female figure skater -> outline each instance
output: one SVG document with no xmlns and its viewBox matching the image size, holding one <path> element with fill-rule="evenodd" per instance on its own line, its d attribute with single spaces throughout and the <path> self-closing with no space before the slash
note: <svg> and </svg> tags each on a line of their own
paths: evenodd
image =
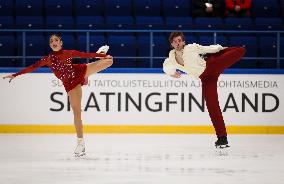
<svg viewBox="0 0 284 184">
<path fill-rule="evenodd" d="M 202 93 L 206 102 L 206 105 L 218 139 L 215 143 L 216 148 L 224 148 L 228 147 L 227 134 L 226 129 L 221 110 L 219 105 L 217 89 L 217 82 L 220 75 L 224 70 L 232 65 L 239 60 L 245 53 L 245 49 L 242 47 L 222 47 L 221 45 L 217 45 L 203 46 L 195 43 L 191 44 L 185 45 L 185 38 L 183 32 L 172 32 L 169 37 L 169 41 L 171 45 L 174 49 L 170 51 L 169 56 L 163 63 L 163 69 L 165 73 L 175 78 L 180 78 L 181 74 L 177 69 L 185 72 L 201 79 L 202 85 Z"/>
<path fill-rule="evenodd" d="M 104 46 L 99 49 L 99 51 L 104 49 L 105 53 L 87 53 L 81 52 L 74 50 L 62 50 L 63 43 L 60 35 L 54 34 L 50 36 L 49 44 L 53 52 L 48 55 L 44 57 L 39 61 L 32 65 L 22 70 L 17 73 L 3 77 L 11 80 L 20 75 L 30 72 L 36 69 L 45 65 L 51 68 L 56 77 L 62 81 L 69 98 L 74 117 L 74 124 L 76 129 L 77 137 L 77 146 L 75 150 L 75 156 L 81 156 L 85 155 L 85 146 L 83 136 L 83 128 L 81 116 L 81 107 L 82 91 L 81 86 L 85 84 L 87 77 L 111 66 L 113 62 L 112 56 L 104 54 L 108 51 L 108 46 Z M 90 63 L 86 64 L 73 64 L 71 60 L 76 57 L 83 58 L 102 58 L 95 62 Z"/>
</svg>

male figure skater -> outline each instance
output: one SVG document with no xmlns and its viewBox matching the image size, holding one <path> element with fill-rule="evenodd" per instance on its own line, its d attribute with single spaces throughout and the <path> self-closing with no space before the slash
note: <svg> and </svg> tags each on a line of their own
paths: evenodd
<svg viewBox="0 0 284 184">
<path fill-rule="evenodd" d="M 245 48 L 241 47 L 222 47 L 221 45 L 217 45 L 203 46 L 195 43 L 186 45 L 185 42 L 185 35 L 181 32 L 172 32 L 169 37 L 169 41 L 174 50 L 170 50 L 169 57 L 163 62 L 163 69 L 166 74 L 171 76 L 175 78 L 180 78 L 181 74 L 177 69 L 194 76 L 200 78 L 202 83 L 202 91 L 211 120 L 215 129 L 216 134 L 218 139 L 215 143 L 216 148 L 224 148 L 228 147 L 227 134 L 226 129 L 221 110 L 219 105 L 217 89 L 217 82 L 220 75 L 224 70 L 232 65 L 239 60 L 245 53 Z"/>
</svg>

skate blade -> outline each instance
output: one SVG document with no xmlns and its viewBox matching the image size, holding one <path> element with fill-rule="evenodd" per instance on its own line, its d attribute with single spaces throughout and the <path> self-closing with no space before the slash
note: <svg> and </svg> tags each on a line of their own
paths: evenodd
<svg viewBox="0 0 284 184">
<path fill-rule="evenodd" d="M 87 154 L 84 152 L 82 153 L 78 154 L 80 153 L 75 153 L 75 156 L 76 158 L 85 156 Z"/>
<path fill-rule="evenodd" d="M 230 147 L 229 145 L 219 145 L 221 146 L 216 146 L 217 149 L 224 149 Z"/>
</svg>

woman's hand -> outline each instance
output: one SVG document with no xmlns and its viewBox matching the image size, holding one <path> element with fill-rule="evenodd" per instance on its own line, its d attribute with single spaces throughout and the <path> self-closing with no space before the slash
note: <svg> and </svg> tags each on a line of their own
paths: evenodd
<svg viewBox="0 0 284 184">
<path fill-rule="evenodd" d="M 181 77 L 181 73 L 177 71 L 176 70 L 175 74 L 169 76 L 176 78 L 180 78 Z"/>
<path fill-rule="evenodd" d="M 6 78 L 10 79 L 9 82 L 9 84 L 12 80 L 13 79 L 15 78 L 12 74 L 10 75 L 4 76 L 3 79 L 7 79 Z"/>
</svg>

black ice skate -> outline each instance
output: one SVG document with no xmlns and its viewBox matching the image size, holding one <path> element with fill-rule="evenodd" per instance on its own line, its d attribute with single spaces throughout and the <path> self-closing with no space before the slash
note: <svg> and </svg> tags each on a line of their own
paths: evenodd
<svg viewBox="0 0 284 184">
<path fill-rule="evenodd" d="M 225 148 L 230 147 L 228 144 L 227 137 L 225 136 L 221 137 L 219 137 L 217 141 L 215 143 L 215 147 L 218 148 L 222 149 Z"/>
</svg>

